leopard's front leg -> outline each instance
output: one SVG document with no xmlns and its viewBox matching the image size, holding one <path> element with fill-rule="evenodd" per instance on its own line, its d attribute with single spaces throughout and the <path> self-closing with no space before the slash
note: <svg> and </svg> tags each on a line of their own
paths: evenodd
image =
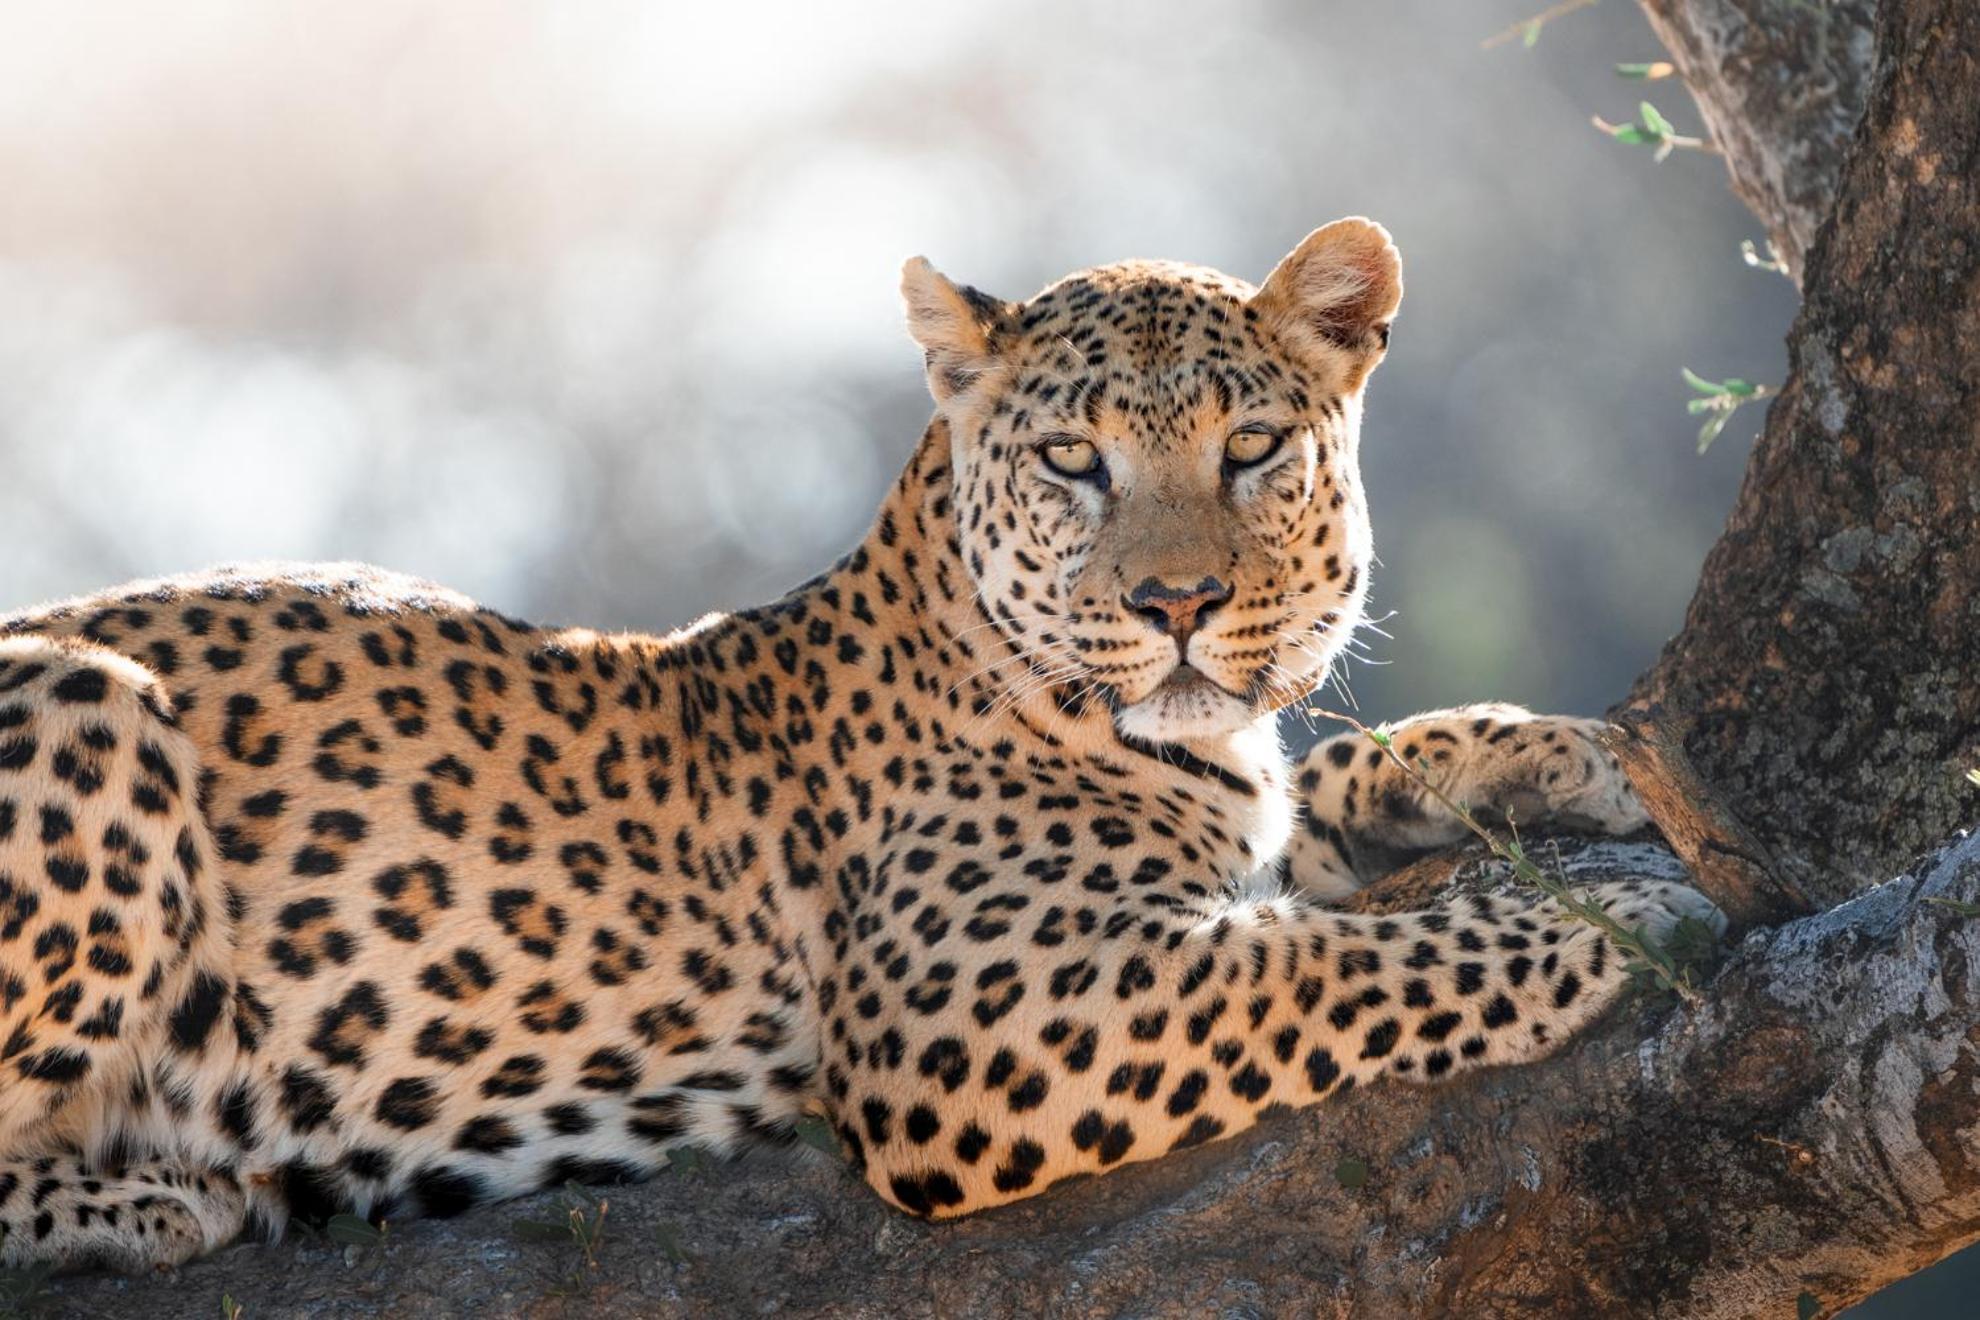
<svg viewBox="0 0 1980 1320">
<path fill-rule="evenodd" d="M 1184 902 L 1173 892 L 1122 894 L 1095 904 L 1020 901 L 1020 889 L 980 894 L 978 939 L 887 943 L 880 975 L 867 976 L 855 956 L 831 994 L 826 1081 L 839 1132 L 856 1165 L 888 1200 L 914 1213 L 946 1218 L 1027 1196 L 1071 1175 L 1104 1171 L 1238 1132 L 1270 1104 L 1304 1105 L 1385 1074 L 1426 1081 L 1482 1064 L 1521 1062 L 1547 1053 L 1609 1004 L 1626 980 L 1621 959 L 1600 930 L 1564 919 L 1554 905 L 1476 896 L 1449 909 L 1386 917 L 1328 912 L 1307 895 Z M 1661 938 L 1685 915 L 1718 918 L 1710 903 L 1690 888 L 1656 882 L 1600 886 L 1591 891 L 1626 923 Z"/>
<path fill-rule="evenodd" d="M 1485 818 L 1537 825 L 1552 823 L 1614 835 L 1630 834 L 1650 820 L 1615 756 L 1599 743 L 1602 720 L 1534 715 L 1520 707 L 1494 703 L 1427 713 L 1384 726 L 1398 754 L 1450 797 Z M 1423 853 L 1460 841 L 1468 833 L 1462 822 L 1419 781 L 1358 732 L 1348 732 L 1319 743 L 1305 758 L 1298 779 L 1306 804 L 1306 818 L 1288 850 L 1288 878 L 1323 899 L 1343 897 Z"/>
</svg>

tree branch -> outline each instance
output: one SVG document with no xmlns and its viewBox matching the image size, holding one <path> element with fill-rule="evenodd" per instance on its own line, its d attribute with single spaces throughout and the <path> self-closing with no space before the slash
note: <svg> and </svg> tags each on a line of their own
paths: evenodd
<svg viewBox="0 0 1980 1320">
<path fill-rule="evenodd" d="M 518 1235 L 516 1221 L 557 1222 L 565 1212 L 555 1196 L 458 1220 L 393 1226 L 381 1246 L 349 1249 L 321 1241 L 232 1249 L 144 1290 L 146 1313 L 160 1320 L 208 1320 L 223 1291 L 258 1315 L 436 1314 L 748 1314 L 771 1306 L 825 1316 L 1251 1313 L 1386 1316 L 1669 1313 L 1695 1317 L 1791 1316 L 1803 1290 L 1835 1309 L 1980 1235 L 1980 925 L 1934 899 L 1980 901 L 1980 839 L 1966 839 L 1921 870 L 1830 912 L 1748 937 L 1693 1012 L 1642 1002 L 1551 1061 L 1426 1090 L 1394 1084 L 1270 1120 L 1241 1139 L 1074 1186 L 985 1216 L 932 1227 L 888 1211 L 833 1159 L 801 1150 L 610 1191 L 610 1219 L 593 1269 L 579 1244 Z M 1566 854 L 1574 878 L 1672 874 L 1676 859 L 1652 845 L 1600 844 Z M 129 1306 L 130 1280 L 80 1277 L 55 1283 L 64 1301 L 99 1314 Z M 1476 884 L 1487 863 L 1471 862 L 1459 882 Z"/>
</svg>

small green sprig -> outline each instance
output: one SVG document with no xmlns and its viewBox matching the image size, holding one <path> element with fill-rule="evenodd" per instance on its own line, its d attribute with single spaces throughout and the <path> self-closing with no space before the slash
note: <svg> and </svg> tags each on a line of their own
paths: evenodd
<svg viewBox="0 0 1980 1320">
<path fill-rule="evenodd" d="M 517 1237 L 525 1241 L 552 1243 L 570 1242 L 577 1250 L 584 1268 L 595 1271 L 599 1266 L 599 1252 L 604 1236 L 610 1201 L 593 1196 L 588 1189 L 572 1181 L 566 1184 L 564 1191 L 565 1218 L 561 1220 L 517 1220 L 513 1226 Z"/>
<path fill-rule="evenodd" d="M 1595 127 L 1616 141 L 1631 145 L 1645 145 L 1653 147 L 1653 160 L 1660 163 L 1678 149 L 1712 152 L 1717 150 L 1703 138 L 1678 133 L 1670 122 L 1648 101 L 1639 102 L 1639 119 L 1634 123 L 1612 124 L 1598 115 L 1591 118 Z"/>
<path fill-rule="evenodd" d="M 1772 397 L 1774 390 L 1766 385 L 1757 384 L 1738 378 L 1729 378 L 1723 381 L 1709 381 L 1684 367 L 1682 374 L 1685 381 L 1700 396 L 1687 402 L 1687 411 L 1696 416 L 1702 415 L 1706 418 L 1698 433 L 1698 454 L 1705 454 L 1737 409 L 1749 403 Z"/>
<path fill-rule="evenodd" d="M 1645 931 L 1623 925 L 1600 904 L 1575 893 L 1561 876 L 1546 873 L 1529 858 L 1516 834 L 1508 844 L 1477 820 L 1468 806 L 1453 799 L 1429 778 L 1427 764 L 1412 767 L 1396 750 L 1390 735 L 1345 714 L 1314 707 L 1307 714 L 1335 720 L 1350 726 L 1380 748 L 1395 765 L 1439 801 L 1498 858 L 1510 865 L 1516 878 L 1554 900 L 1571 917 L 1601 930 L 1624 955 L 1624 967 L 1633 980 L 1673 992 L 1690 1005 L 1703 1002 L 1691 976 L 1694 949 L 1701 943 L 1707 959 L 1717 940 L 1708 925 L 1692 917 L 1678 922 L 1669 948 L 1659 946 Z"/>
<path fill-rule="evenodd" d="M 1675 66 L 1666 60 L 1641 63 L 1619 63 L 1614 66 L 1615 75 L 1625 79 L 1639 81 L 1655 81 L 1671 77 L 1675 72 Z"/>
</svg>

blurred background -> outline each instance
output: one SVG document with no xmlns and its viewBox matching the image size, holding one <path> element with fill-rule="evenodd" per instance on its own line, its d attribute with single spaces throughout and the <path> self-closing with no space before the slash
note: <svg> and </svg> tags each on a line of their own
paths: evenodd
<svg viewBox="0 0 1980 1320">
<path fill-rule="evenodd" d="M 1593 130 L 1590 114 L 1626 121 L 1646 90 L 1683 132 L 1698 120 L 1680 86 L 1619 80 L 1612 65 L 1662 55 L 1634 5 L 1617 0 L 1548 25 L 1534 49 L 1479 43 L 1539 7 L 1533 0 L 1257 0 L 947 5 L 889 0 L 770 4 L 528 3 L 7 0 L 0 22 L 0 610 L 212 562 L 262 557 L 359 558 L 439 579 L 513 614 L 607 628 L 661 629 L 774 596 L 851 546 L 918 437 L 928 409 L 895 294 L 901 259 L 924 252 L 952 276 L 1016 298 L 1073 269 L 1135 255 L 1191 259 L 1257 280 L 1311 227 L 1349 212 L 1382 219 L 1404 250 L 1408 292 L 1390 360 L 1375 377 L 1363 448 L 1380 555 L 1374 606 L 1393 635 L 1349 675 L 1362 709 L 1378 717 L 1483 697 L 1591 713 L 1617 698 L 1677 625 L 1761 419 L 1750 409 L 1700 458 L 1679 369 L 1779 383 L 1792 288 L 1739 262 L 1738 242 L 1761 237 L 1711 157 L 1685 152 L 1662 164 Z M 1928 1277 L 1866 1315 L 1933 1313 Z"/>
<path fill-rule="evenodd" d="M 1479 44 L 1530 3 L 1236 1 L 1209 10 L 1168 0 L 1085 5 L 466 3 L 7 0 L 0 46 L 0 609 L 244 557 L 359 558 L 434 578 L 525 618 L 653 630 L 773 597 L 852 545 L 920 433 L 928 408 L 895 291 L 902 259 L 923 252 L 954 277 L 1018 298 L 1073 269 L 1135 255 L 1186 258 L 1257 280 L 1311 227 L 1350 212 L 1382 219 L 1403 248 L 1408 291 L 1390 359 L 1374 380 L 1363 449 L 1380 557 L 1373 605 L 1392 634 L 1350 678 L 1363 710 L 1379 716 L 1489 696 L 1579 713 L 1613 701 L 1677 624 L 1760 420 L 1751 409 L 1700 459 L 1678 369 L 1779 382 L 1792 288 L 1739 262 L 1737 243 L 1762 233 L 1727 191 L 1718 160 L 1688 152 L 1661 164 L 1594 131 L 1590 114 L 1626 120 L 1646 88 L 1611 71 L 1662 52 L 1633 5 L 1613 2 L 1550 25 L 1535 49 Z M 1681 130 L 1697 120 L 1680 85 L 1649 88 Z"/>
</svg>

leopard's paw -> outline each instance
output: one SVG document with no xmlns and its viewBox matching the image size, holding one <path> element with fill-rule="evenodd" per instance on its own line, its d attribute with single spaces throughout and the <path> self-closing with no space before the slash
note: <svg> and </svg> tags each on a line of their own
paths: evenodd
<svg viewBox="0 0 1980 1320">
<path fill-rule="evenodd" d="M 1620 924 L 1640 931 L 1655 944 L 1668 942 L 1686 919 L 1694 919 L 1704 924 L 1716 940 L 1723 937 L 1729 925 L 1725 914 L 1703 893 L 1690 886 L 1667 881 L 1625 881 L 1595 887 L 1590 893 Z"/>
</svg>

